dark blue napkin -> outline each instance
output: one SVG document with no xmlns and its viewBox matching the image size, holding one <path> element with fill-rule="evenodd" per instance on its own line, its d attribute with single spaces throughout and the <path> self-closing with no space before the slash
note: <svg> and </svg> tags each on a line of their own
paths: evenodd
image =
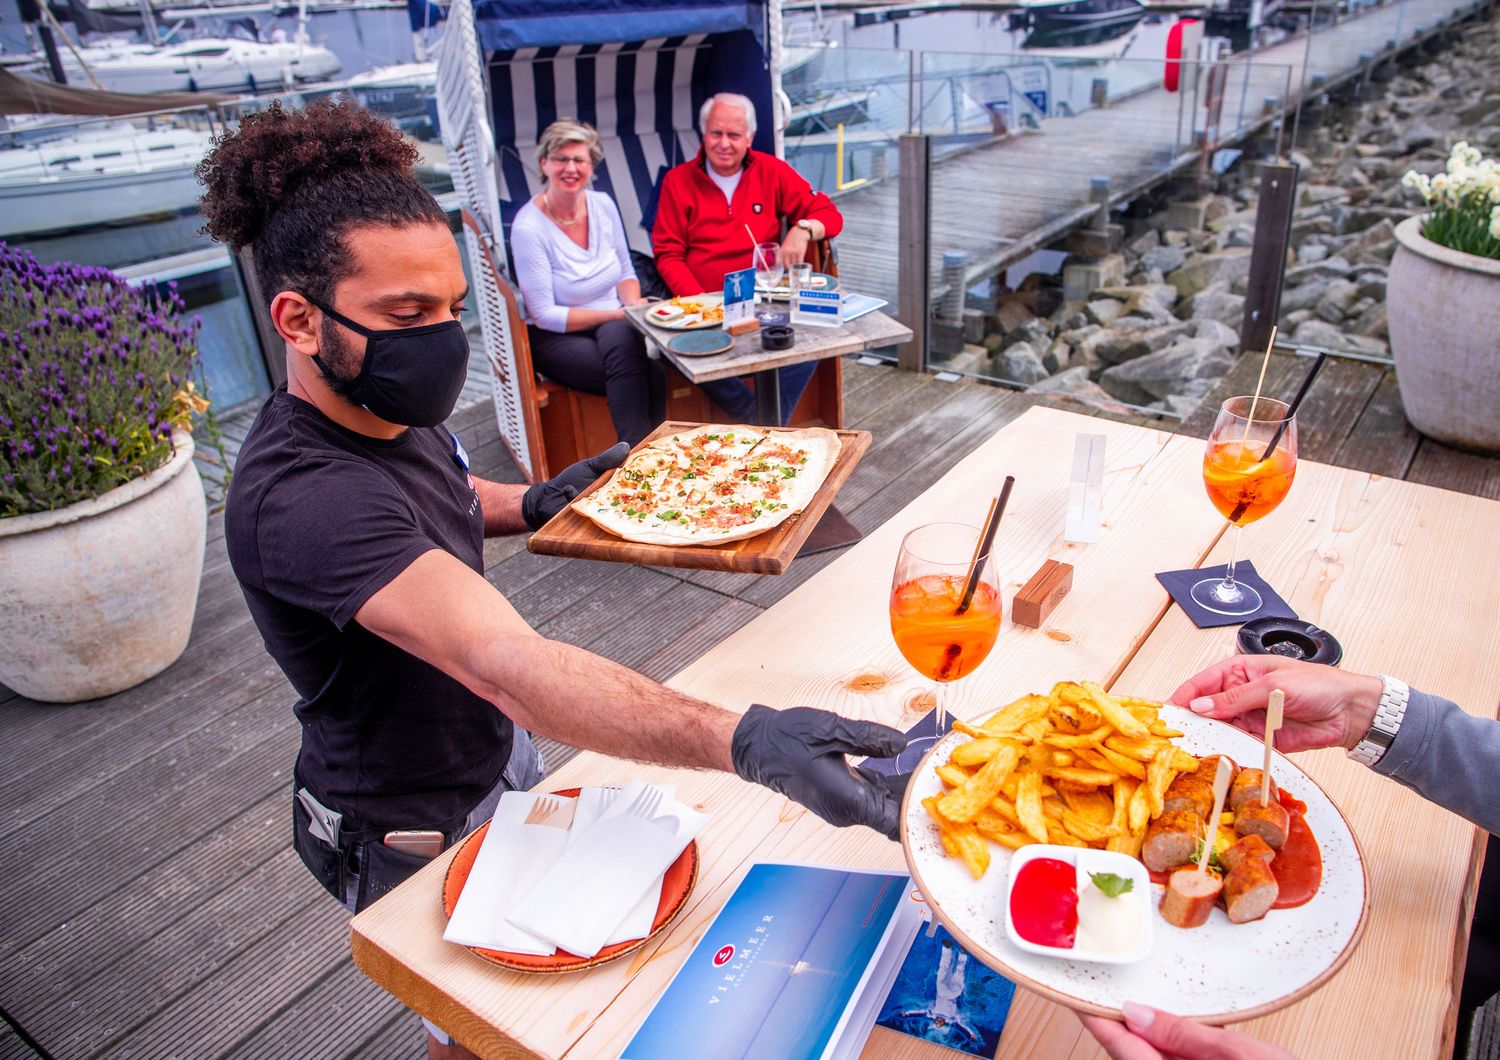
<svg viewBox="0 0 1500 1060">
<path fill-rule="evenodd" d="M 906 748 L 899 756 L 880 758 L 872 757 L 864 760 L 859 765 L 881 775 L 894 776 L 913 773 L 921 759 L 938 740 L 936 711 L 927 714 L 905 732 L 909 740 Z M 944 733 L 952 730 L 954 717 L 950 711 L 946 718 Z"/>
<path fill-rule="evenodd" d="M 1157 578 L 1199 629 L 1241 624 L 1262 617 L 1298 618 L 1296 612 L 1261 578 L 1250 561 L 1242 560 L 1236 563 L 1235 574 L 1236 581 L 1256 590 L 1262 598 L 1262 606 L 1252 613 L 1241 615 L 1227 615 L 1207 610 L 1193 600 L 1190 595 L 1193 584 L 1208 578 L 1223 579 L 1227 565 L 1174 571 L 1155 574 Z"/>
</svg>

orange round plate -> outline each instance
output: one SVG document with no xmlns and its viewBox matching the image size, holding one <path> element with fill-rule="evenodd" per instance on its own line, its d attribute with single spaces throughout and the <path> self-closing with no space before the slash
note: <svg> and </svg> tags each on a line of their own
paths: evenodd
<svg viewBox="0 0 1500 1060">
<path fill-rule="evenodd" d="M 698 850 L 695 839 L 666 871 L 658 907 L 651 930 L 646 936 L 605 947 L 591 958 L 584 958 L 561 950 L 551 955 L 529 955 L 477 947 L 467 947 L 482 959 L 512 970 L 537 973 L 561 973 L 582 970 L 605 963 L 635 950 L 661 932 L 682 909 L 695 884 L 698 867 Z M 461 842 L 448 868 L 443 887 L 444 916 L 451 917 L 489 826 L 487 822 Z M 551 793 L 563 797 L 578 797 L 580 788 L 568 788 Z"/>
</svg>

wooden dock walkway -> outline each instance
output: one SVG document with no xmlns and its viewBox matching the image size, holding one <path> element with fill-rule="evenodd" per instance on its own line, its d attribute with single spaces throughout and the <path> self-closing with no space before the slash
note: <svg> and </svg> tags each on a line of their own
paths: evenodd
<svg viewBox="0 0 1500 1060">
<path fill-rule="evenodd" d="M 1097 209 L 1090 200 L 1090 181 L 1095 176 L 1109 176 L 1111 204 L 1121 205 L 1168 178 L 1194 170 L 1200 156 L 1193 143 L 1193 126 L 1202 127 L 1203 92 L 1175 94 L 1156 86 L 1072 116 L 1043 119 L 1039 127 L 965 149 L 933 162 L 931 181 L 931 290 L 938 293 L 942 253 L 957 249 L 967 254 L 967 282 L 981 281 L 1086 222 Z M 1479 6 L 1472 0 L 1402 0 L 1365 10 L 1315 34 L 1310 43 L 1305 33 L 1230 60 L 1220 126 L 1224 144 L 1241 143 L 1277 119 L 1286 120 L 1286 135 L 1305 79 L 1323 75 L 1325 90 L 1361 73 L 1361 55 L 1387 55 L 1387 41 L 1396 41 L 1398 52 L 1414 45 Z M 839 244 L 841 279 L 850 289 L 877 295 L 896 305 L 899 284 L 898 219 L 899 181 L 894 175 L 835 196 L 846 223 Z M 1108 77 L 1112 63 L 1088 61 L 1054 64 L 1053 76 Z M 1123 66 L 1148 60 L 1118 60 Z"/>
<path fill-rule="evenodd" d="M 7 754 L 0 786 L 0 861 L 6 882 L 0 903 L 0 1059 L 61 1058 L 412 1058 L 423 1056 L 421 1029 L 413 1018 L 356 970 L 349 959 L 346 915 L 312 881 L 290 848 L 290 775 L 298 741 L 292 690 L 263 649 L 224 555 L 222 516 L 214 515 L 192 641 L 182 659 L 152 681 L 103 701 L 66 706 L 37 704 L 0 687 L 0 742 Z M 487 576 L 544 635 L 577 643 L 657 678 L 667 678 L 831 561 L 830 554 L 799 560 L 780 578 L 628 567 L 531 555 L 517 537 L 486 545 Z M 847 422 L 873 432 L 874 445 L 840 495 L 840 507 L 860 529 L 871 531 L 1000 427 L 1042 399 L 1006 390 L 851 362 L 846 378 Z M 1302 417 L 1303 456 L 1500 499 L 1500 463 L 1422 440 L 1404 424 L 1390 371 L 1340 359 L 1328 365 Z M 467 444 L 477 475 L 518 482 L 486 399 L 467 404 L 451 421 Z M 1303 371 L 1299 358 L 1277 355 L 1266 386 L 1284 392 Z M 1243 392 L 1255 367 L 1247 362 L 1224 382 L 1221 392 Z M 571 750 L 551 742 L 543 750 L 554 768 Z M 1206 411 L 1180 427 L 1202 435 L 1212 414 Z"/>
</svg>

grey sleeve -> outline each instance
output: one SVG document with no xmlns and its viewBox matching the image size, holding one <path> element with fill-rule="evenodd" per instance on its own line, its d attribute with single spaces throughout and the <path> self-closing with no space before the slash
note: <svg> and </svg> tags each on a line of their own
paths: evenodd
<svg viewBox="0 0 1500 1060">
<path fill-rule="evenodd" d="M 1409 787 L 1427 799 L 1467 819 L 1490 832 L 1500 834 L 1500 721 L 1470 716 L 1451 701 L 1412 689 L 1400 730 L 1388 751 L 1372 768 Z"/>
</svg>

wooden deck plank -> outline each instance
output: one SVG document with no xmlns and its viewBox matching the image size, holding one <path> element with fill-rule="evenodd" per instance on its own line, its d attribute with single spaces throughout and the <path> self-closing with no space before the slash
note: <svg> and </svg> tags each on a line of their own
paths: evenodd
<svg viewBox="0 0 1500 1060">
<path fill-rule="evenodd" d="M 208 741 L 192 741 L 181 749 L 201 751 L 201 755 L 168 761 L 148 760 L 55 809 L 54 813 L 11 833 L 6 858 L 13 866 L 8 886 L 0 897 L 0 920 L 12 925 L 0 945 L 26 944 L 50 928 L 58 910 L 72 911 L 91 903 L 102 892 L 130 886 L 139 876 L 185 846 L 202 839 L 249 802 L 255 802 L 287 787 L 297 744 L 295 726 L 277 727 L 240 754 Z M 88 873 L 81 873 L 73 859 L 56 857 L 57 850 L 87 852 Z M 157 914 L 165 917 L 176 912 L 166 907 Z"/>
<path fill-rule="evenodd" d="M 360 1038 L 365 1027 L 390 1036 L 395 1044 L 405 1044 L 397 1054 L 411 1060 L 426 1053 L 423 1044 L 425 1032 L 418 1019 L 347 960 L 340 960 L 293 998 L 290 1003 L 223 1054 L 226 1060 L 263 1060 L 268 1057 L 296 1057 L 300 1060 L 327 1057 L 368 1057 L 372 1052 Z"/>
<path fill-rule="evenodd" d="M 1405 478 L 1421 442 L 1421 437 L 1407 421 L 1402 410 L 1395 372 L 1387 369 L 1365 408 L 1342 441 L 1332 459 L 1337 465 L 1395 478 Z"/>
<path fill-rule="evenodd" d="M 38 1005 L 56 1002 L 55 985 L 60 981 L 81 984 L 103 977 L 119 978 L 117 961 L 162 933 L 164 910 L 172 922 L 260 868 L 265 862 L 289 848 L 291 820 L 290 783 L 286 789 L 265 797 L 222 821 L 212 831 L 126 885 L 107 892 L 86 894 L 78 904 L 59 908 L 58 921 L 24 947 L 8 953 L 0 966 L 0 993 L 20 1014 L 31 1015 Z M 306 872 L 290 893 L 317 888 Z M 162 965 L 166 975 L 175 962 Z"/>
<path fill-rule="evenodd" d="M 1462 451 L 1427 438 L 1423 438 L 1406 477 L 1410 481 L 1416 482 L 1492 499 L 1500 499 L 1500 467 L 1495 458 Z"/>
<path fill-rule="evenodd" d="M 257 1027 L 268 1012 L 275 1012 L 317 985 L 330 966 L 327 955 L 340 950 L 347 961 L 348 915 L 323 894 L 297 907 L 287 902 L 287 919 L 249 945 L 240 947 L 233 959 L 167 1006 L 156 1011 L 128 1034 L 128 1049 L 116 1047 L 116 1055 L 147 1058 L 178 1055 L 219 1056 L 234 1048 L 247 1029 Z"/>
<path fill-rule="evenodd" d="M 37 1060 L 40 1055 L 30 1048 L 8 1024 L 0 1020 L 0 1060 Z"/>
</svg>

